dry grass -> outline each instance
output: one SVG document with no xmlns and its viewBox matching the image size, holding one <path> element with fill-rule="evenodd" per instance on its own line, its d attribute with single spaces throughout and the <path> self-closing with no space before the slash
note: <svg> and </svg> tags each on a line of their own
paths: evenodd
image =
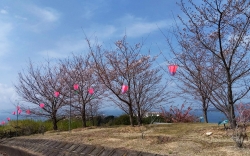
<svg viewBox="0 0 250 156">
<path fill-rule="evenodd" d="M 182 155 L 194 155 L 215 156 L 219 155 L 223 156 L 227 155 L 229 156 L 233 156 L 250 155 L 250 143 L 246 140 L 244 144 L 244 148 L 240 149 L 234 146 L 236 145 L 231 138 L 230 132 L 225 130 L 222 126 L 219 127 L 215 124 L 207 124 L 197 123 L 189 124 L 180 123 L 176 124 L 150 125 L 138 127 L 123 126 L 119 127 L 103 128 L 97 127 L 74 129 L 71 133 L 67 132 L 48 132 L 43 135 L 39 135 L 27 136 L 30 138 L 38 138 L 72 142 L 75 143 L 81 143 L 94 145 L 98 145 L 115 148 L 123 148 L 159 154 L 164 154 L 169 155 L 173 154 Z M 206 132 L 212 132 L 212 135 L 208 136 L 207 137 Z M 247 131 L 249 136 L 250 130 L 248 127 Z"/>
</svg>

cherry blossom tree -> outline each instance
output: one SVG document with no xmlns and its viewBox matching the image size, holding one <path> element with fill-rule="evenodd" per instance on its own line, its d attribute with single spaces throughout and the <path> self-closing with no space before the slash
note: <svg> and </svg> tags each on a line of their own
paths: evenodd
<svg viewBox="0 0 250 156">
<path fill-rule="evenodd" d="M 64 119 L 64 115 L 61 110 L 65 104 L 65 95 L 61 93 L 66 89 L 64 85 L 61 84 L 61 79 L 63 75 L 58 67 L 51 65 L 49 59 L 47 62 L 41 65 L 35 67 L 34 64 L 30 60 L 27 70 L 19 73 L 18 82 L 15 86 L 16 91 L 23 101 L 27 102 L 35 106 L 31 109 L 34 114 L 48 118 L 52 120 L 54 130 L 57 130 L 57 125 L 58 121 Z M 44 104 L 44 107 L 40 108 L 40 103 Z"/>
<path fill-rule="evenodd" d="M 154 62 L 156 58 L 151 56 L 148 54 L 142 54 L 142 50 L 143 44 L 138 43 L 131 47 L 127 40 L 126 35 L 122 40 L 118 40 L 115 44 L 115 50 L 105 50 L 98 44 L 94 49 L 89 43 L 93 60 L 93 64 L 95 71 L 99 78 L 101 83 L 108 89 L 110 93 L 109 100 L 110 100 L 130 116 L 130 122 L 132 126 L 134 125 L 133 120 L 133 116 L 137 116 L 137 121 L 139 125 L 142 123 L 142 118 L 146 112 L 151 110 L 151 109 L 155 108 L 161 104 L 166 103 L 168 98 L 166 90 L 166 84 L 162 80 L 163 75 L 160 68 L 153 68 Z M 126 86 L 128 90 L 122 93 L 122 86 Z"/>
<path fill-rule="evenodd" d="M 86 111 L 90 104 L 93 108 L 96 107 L 95 111 L 98 111 L 99 105 L 96 104 L 99 104 L 93 101 L 99 101 L 102 97 L 102 96 L 105 91 L 105 89 L 101 83 L 99 83 L 98 77 L 94 74 L 94 70 L 90 63 L 90 54 L 85 55 L 81 54 L 83 55 L 72 55 L 72 58 L 67 59 L 63 60 L 60 61 L 61 70 L 63 71 L 64 75 L 63 79 L 62 79 L 64 83 L 63 83 L 67 88 L 67 92 L 66 94 L 68 98 L 67 102 L 68 106 L 72 106 L 74 111 L 73 112 L 74 115 L 81 114 L 82 122 L 82 126 L 86 128 L 86 118 L 87 114 Z M 93 115 L 97 112 L 92 112 Z M 76 88 L 73 88 L 75 84 Z"/>
<path fill-rule="evenodd" d="M 171 49 L 177 57 L 204 53 L 206 60 L 204 63 L 201 59 L 202 65 L 202 77 L 207 79 L 202 80 L 201 83 L 208 96 L 209 101 L 219 110 L 226 115 L 232 128 L 236 128 L 235 104 L 240 100 L 244 98 L 248 95 L 250 89 L 249 78 L 250 71 L 249 56 L 250 44 L 249 40 L 250 32 L 250 2 L 246 0 L 203 0 L 200 6 L 191 0 L 185 1 L 181 0 L 179 5 L 184 15 L 178 17 L 182 25 L 179 24 L 173 32 L 177 39 L 180 49 L 174 49 L 172 42 Z M 190 65 L 183 64 L 179 62 L 181 66 L 187 67 Z M 197 57 L 197 61 L 193 63 L 194 67 L 196 62 L 200 61 Z"/>
</svg>

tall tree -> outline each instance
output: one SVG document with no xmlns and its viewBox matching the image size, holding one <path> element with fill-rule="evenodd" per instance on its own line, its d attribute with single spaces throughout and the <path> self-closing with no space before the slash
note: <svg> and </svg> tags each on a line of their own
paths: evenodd
<svg viewBox="0 0 250 156">
<path fill-rule="evenodd" d="M 76 111 L 80 113 L 82 118 L 82 126 L 86 128 L 86 111 L 88 106 L 91 102 L 102 98 L 101 96 L 102 96 L 105 90 L 102 84 L 99 83 L 98 77 L 94 75 L 94 70 L 90 63 L 90 54 L 86 54 L 88 55 L 73 55 L 72 58 L 63 60 L 60 61 L 62 72 L 63 70 L 64 76 L 63 78 L 64 84 L 67 88 L 68 105 L 73 107 Z M 73 86 L 77 84 L 78 88 L 74 90 Z"/>
<path fill-rule="evenodd" d="M 36 67 L 35 68 L 30 60 L 30 62 L 27 71 L 20 72 L 19 75 L 18 80 L 19 82 L 15 86 L 16 91 L 21 98 L 26 102 L 30 103 L 34 105 L 33 112 L 38 115 L 51 119 L 53 124 L 53 129 L 57 131 L 57 122 L 63 119 L 64 118 L 64 114 L 59 110 L 65 105 L 64 98 L 64 94 L 60 94 L 61 93 L 65 90 L 65 86 L 61 85 L 60 80 L 63 76 L 59 69 L 55 66 L 50 65 L 50 61 L 47 61 L 47 64 L 40 65 Z M 39 111 L 40 109 L 40 104 L 42 103 L 44 104 L 43 111 Z M 54 92 L 59 92 L 59 96 L 58 97 L 54 95 Z"/>
<path fill-rule="evenodd" d="M 229 120 L 232 128 L 236 127 L 236 122 L 234 105 L 241 99 L 247 95 L 250 89 L 249 78 L 250 71 L 249 56 L 250 44 L 249 40 L 250 12 L 250 2 L 246 0 L 203 0 L 202 5 L 197 5 L 191 0 L 188 1 L 190 5 L 186 5 L 183 0 L 179 4 L 186 18 L 178 16 L 184 27 L 178 29 L 175 34 L 179 36 L 180 41 L 179 41 L 181 48 L 187 49 L 191 46 L 190 50 L 181 51 L 179 54 L 184 53 L 197 53 L 196 49 L 200 49 L 205 52 L 208 60 L 216 60 L 216 69 L 212 77 L 204 72 L 210 79 L 216 87 L 210 88 L 208 84 L 204 82 L 212 93 L 210 99 L 211 102 L 214 106 L 225 114 Z M 208 71 L 210 65 L 208 62 L 203 69 Z"/>
<path fill-rule="evenodd" d="M 181 53 L 173 47 L 171 42 L 167 37 L 168 45 L 170 46 L 171 50 L 176 57 L 175 60 L 178 64 L 180 66 L 178 70 L 178 74 L 174 75 L 173 79 L 177 79 L 179 81 L 176 84 L 178 88 L 177 94 L 179 99 L 180 95 L 181 96 L 192 101 L 199 102 L 201 103 L 197 106 L 201 107 L 203 113 L 204 121 L 208 124 L 208 118 L 207 114 L 210 102 L 210 98 L 212 93 L 211 89 L 216 87 L 212 80 L 214 75 L 215 67 L 214 60 L 207 60 L 209 58 L 204 50 L 194 46 L 188 44 L 181 38 L 176 34 L 177 41 L 181 48 Z M 206 68 L 210 66 L 208 71 Z M 190 97 L 191 94 L 191 99 Z"/>
<path fill-rule="evenodd" d="M 141 124 L 142 117 L 146 111 L 149 111 L 153 108 L 167 101 L 167 93 L 165 89 L 166 85 L 162 83 L 162 74 L 159 68 L 152 68 L 155 58 L 150 57 L 149 55 L 145 55 L 141 54 L 142 44 L 136 44 L 135 46 L 131 46 L 127 43 L 126 36 L 121 40 L 115 42 L 116 50 L 103 50 L 100 45 L 93 49 L 90 44 L 92 55 L 94 61 L 95 71 L 101 81 L 108 89 L 113 95 L 108 97 L 112 101 L 120 108 L 130 116 L 130 122 L 132 126 L 134 125 L 133 120 L 133 116 L 136 115 L 137 117 L 138 124 Z M 127 92 L 122 93 L 121 89 L 123 85 L 127 86 L 128 88 Z"/>
</svg>

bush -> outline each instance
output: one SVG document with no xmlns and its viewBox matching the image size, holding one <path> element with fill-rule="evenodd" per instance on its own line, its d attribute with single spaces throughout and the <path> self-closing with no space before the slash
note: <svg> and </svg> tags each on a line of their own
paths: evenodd
<svg viewBox="0 0 250 156">
<path fill-rule="evenodd" d="M 161 116 L 149 116 L 142 119 L 142 121 L 143 124 L 150 124 L 154 122 L 166 122 L 164 118 Z"/>
<path fill-rule="evenodd" d="M 110 126 L 114 125 L 114 123 L 115 117 L 112 115 L 108 116 L 103 119 L 103 124 L 108 125 L 106 126 Z"/>
<path fill-rule="evenodd" d="M 25 135 L 29 135 L 34 134 L 39 132 L 39 122 L 34 120 L 29 119 L 25 119 L 23 120 L 18 120 L 18 124 L 17 126 L 17 121 L 13 120 L 8 122 L 6 125 L 2 126 L 1 130 L 1 134 L 4 134 L 5 137 L 9 137 Z"/>
<path fill-rule="evenodd" d="M 64 119 L 64 120 L 59 121 L 57 125 L 58 125 L 58 130 L 63 131 L 68 131 L 69 129 L 69 121 L 68 119 Z M 71 121 L 71 125 L 70 123 L 71 130 L 73 129 L 82 127 L 82 120 L 77 118 L 72 118 Z M 51 122 L 53 121 L 46 121 L 45 124 L 46 130 L 53 130 L 52 124 Z"/>
<path fill-rule="evenodd" d="M 129 115 L 125 114 L 124 114 L 120 116 L 116 118 L 115 117 L 114 124 L 117 125 L 130 125 L 130 119 Z M 133 121 L 136 125 L 137 124 L 136 117 L 133 117 Z"/>
<path fill-rule="evenodd" d="M 162 112 L 161 115 L 165 120 L 167 122 L 177 122 L 175 123 L 181 122 L 185 123 L 190 122 L 196 122 L 197 118 L 195 115 L 190 114 L 190 112 L 192 109 L 189 105 L 186 109 L 184 104 L 182 104 L 181 108 L 179 108 L 176 106 L 171 106 L 169 110 L 170 111 L 167 111 L 162 108 Z"/>
<path fill-rule="evenodd" d="M 248 138 L 246 130 L 248 123 L 249 125 L 250 117 L 250 104 L 245 104 L 241 103 L 234 106 L 236 106 L 237 117 L 236 118 L 237 124 L 236 128 L 233 129 L 233 133 L 232 138 L 235 142 L 237 147 L 242 148 L 245 140 L 248 140 Z"/>
</svg>

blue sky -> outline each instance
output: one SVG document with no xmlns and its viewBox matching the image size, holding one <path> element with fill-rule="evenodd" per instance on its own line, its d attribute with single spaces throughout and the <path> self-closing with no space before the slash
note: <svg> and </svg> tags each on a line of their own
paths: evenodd
<svg viewBox="0 0 250 156">
<path fill-rule="evenodd" d="M 17 0 L 13 1 L 7 0 L 2 0 L 0 4 L 0 96 L 0 114 L 15 108 L 11 101 L 15 103 L 18 99 L 13 84 L 17 83 L 18 72 L 20 72 L 27 67 L 29 59 L 33 62 L 38 65 L 43 62 L 45 58 L 55 59 L 62 59 L 68 57 L 73 53 L 82 53 L 87 52 L 87 47 L 83 30 L 90 39 L 97 37 L 100 43 L 107 47 L 114 43 L 117 39 L 121 39 L 126 34 L 130 43 L 137 43 L 146 38 L 144 48 L 151 49 L 152 53 L 159 53 L 161 51 L 168 53 L 165 39 L 159 29 L 168 30 L 174 23 L 174 16 L 181 13 L 176 4 L 177 0 L 85 0 L 72 1 L 52 0 Z"/>
</svg>

